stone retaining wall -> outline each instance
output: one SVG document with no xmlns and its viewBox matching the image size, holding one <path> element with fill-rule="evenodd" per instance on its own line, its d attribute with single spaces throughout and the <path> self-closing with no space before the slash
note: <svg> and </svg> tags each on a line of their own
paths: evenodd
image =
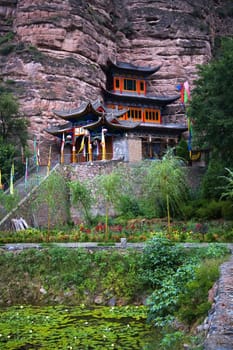
<svg viewBox="0 0 233 350">
<path fill-rule="evenodd" d="M 233 255 L 230 260 L 224 263 L 221 267 L 220 279 L 219 280 L 213 305 L 207 320 L 205 324 L 205 328 L 207 328 L 207 334 L 205 343 L 204 350 L 233 350 Z"/>
</svg>

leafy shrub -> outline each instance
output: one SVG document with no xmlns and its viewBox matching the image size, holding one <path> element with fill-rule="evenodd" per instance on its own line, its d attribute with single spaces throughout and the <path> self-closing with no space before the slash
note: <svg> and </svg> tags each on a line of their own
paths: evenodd
<svg viewBox="0 0 233 350">
<path fill-rule="evenodd" d="M 15 45 L 13 44 L 6 44 L 2 47 L 1 46 L 0 53 L 1 54 L 5 56 L 6 56 L 12 52 L 15 48 Z"/>
<path fill-rule="evenodd" d="M 177 331 L 175 332 L 166 334 L 163 338 L 160 343 L 161 349 L 165 350 L 172 349 L 172 350 L 176 349 L 176 346 L 178 346 L 183 343 L 184 343 L 185 335 L 182 331 Z"/>
<path fill-rule="evenodd" d="M 63 301 L 67 298 L 67 301 L 73 304 L 86 303 L 93 303 L 93 296 L 98 295 L 103 295 L 103 304 L 113 297 L 119 300 L 131 303 L 138 299 L 139 295 L 142 294 L 142 284 L 138 278 L 138 262 L 139 260 L 137 252 L 127 252 L 123 254 L 116 251 L 98 251 L 92 254 L 86 250 L 80 249 L 55 248 L 39 250 L 32 249 L 24 250 L 18 254 L 8 253 L 0 254 L 0 263 L 2 267 L 0 285 L 1 303 L 22 303 L 29 302 L 26 296 L 25 285 L 28 292 L 35 290 L 34 299 L 30 301 L 35 304 L 42 303 L 53 303 L 56 297 Z M 43 297 L 38 289 L 42 286 L 48 292 Z M 66 297 L 67 291 L 70 296 Z"/>
<path fill-rule="evenodd" d="M 123 214 L 124 216 L 125 217 L 129 219 L 130 218 L 134 218 L 140 215 L 141 213 L 138 202 L 135 198 L 128 195 L 122 195 L 119 200 L 118 208 L 119 212 Z"/>
<path fill-rule="evenodd" d="M 203 207 L 199 208 L 196 212 L 196 217 L 203 219 L 218 219 L 222 217 L 222 202 L 213 200 L 211 201 Z"/>
<path fill-rule="evenodd" d="M 222 217 L 227 220 L 232 220 L 233 218 L 233 202 L 229 200 L 230 201 L 226 201 L 222 203 Z"/>
<path fill-rule="evenodd" d="M 229 249 L 224 245 L 209 244 L 207 248 L 206 247 L 200 248 L 196 250 L 196 255 L 201 259 L 205 259 L 203 258 L 209 259 L 222 258 L 228 254 L 229 253 Z"/>
<path fill-rule="evenodd" d="M 153 322 L 155 326 L 163 326 L 169 323 L 174 320 L 174 314 L 178 307 L 179 296 L 183 291 L 184 285 L 193 278 L 196 266 L 196 262 L 194 261 L 190 263 L 185 265 L 178 268 L 176 272 L 164 278 L 161 282 L 161 287 L 155 290 L 152 294 L 147 300 L 147 304 L 149 308 L 148 320 Z"/>
<path fill-rule="evenodd" d="M 190 157 L 189 156 L 188 145 L 186 140 L 182 138 L 178 144 L 176 148 L 176 153 L 177 157 L 178 157 L 187 161 L 189 161 Z"/>
<path fill-rule="evenodd" d="M 184 249 L 180 246 L 174 244 L 168 239 L 164 237 L 155 237 L 147 243 L 143 251 L 141 259 L 140 269 L 140 273 L 141 277 L 145 284 L 150 286 L 155 287 L 161 286 L 162 281 L 166 275 L 174 272 L 182 263 L 184 259 L 185 254 Z"/>
<path fill-rule="evenodd" d="M 8 33 L 0 37 L 0 45 L 1 45 L 7 42 L 12 41 L 14 37 L 14 33 L 12 32 L 8 32 Z"/>
<path fill-rule="evenodd" d="M 226 170 L 224 169 L 224 165 L 220 162 L 214 159 L 212 159 L 209 163 L 208 168 L 202 180 L 201 187 L 203 197 L 209 199 L 219 199 L 221 196 L 224 183 L 222 176 L 226 173 Z"/>
<path fill-rule="evenodd" d="M 190 325 L 196 321 L 203 318 L 207 313 L 211 305 L 208 301 L 208 292 L 211 288 L 219 276 L 219 261 L 215 260 L 206 260 L 205 263 L 200 266 L 196 269 L 195 275 L 193 279 L 187 282 L 183 291 L 179 296 L 179 303 L 178 301 L 179 311 L 176 313 L 180 320 L 185 322 Z"/>
<path fill-rule="evenodd" d="M 181 207 L 182 217 L 182 218 L 187 219 L 185 220 L 192 219 L 194 216 L 195 218 L 195 209 L 192 204 L 193 203 L 190 203 Z"/>
</svg>

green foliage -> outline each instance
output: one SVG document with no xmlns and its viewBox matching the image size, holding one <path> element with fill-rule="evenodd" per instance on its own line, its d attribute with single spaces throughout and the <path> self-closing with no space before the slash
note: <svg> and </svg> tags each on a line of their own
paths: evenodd
<svg viewBox="0 0 233 350">
<path fill-rule="evenodd" d="M 226 38 L 222 40 L 220 49 L 214 59 L 208 64 L 203 66 L 199 66 L 199 79 L 195 82 L 196 84 L 192 94 L 192 99 L 188 112 L 193 120 L 194 137 L 200 147 L 210 148 L 215 159 L 222 160 L 226 167 L 233 162 L 233 146 L 232 142 L 233 124 L 232 116 L 233 104 L 233 82 L 229 73 L 233 71 L 233 38 Z"/>
<path fill-rule="evenodd" d="M 1 205 L 4 209 L 5 210 L 5 214 L 9 213 L 15 207 L 19 201 L 19 194 L 18 196 L 17 192 L 12 195 L 9 194 L 2 191 L 0 191 L 0 201 Z"/>
<path fill-rule="evenodd" d="M 199 200 L 194 200 L 189 202 L 186 205 L 182 206 L 182 217 L 186 220 L 201 219 L 201 221 L 206 220 L 222 219 L 222 218 L 226 220 L 231 220 L 233 217 L 233 205 L 232 201 L 215 200 L 213 199 L 208 201 L 207 199 L 197 199 Z"/>
<path fill-rule="evenodd" d="M 2 175 L 2 183 L 9 183 L 10 179 L 10 173 L 13 161 L 17 153 L 16 154 L 17 151 L 13 144 L 4 142 L 2 138 L 0 138 L 0 167 Z"/>
<path fill-rule="evenodd" d="M 10 170 L 14 159 L 15 171 L 15 176 L 22 174 L 23 168 L 21 161 L 21 147 L 27 148 L 27 143 L 28 135 L 27 130 L 28 122 L 23 118 L 19 114 L 19 106 L 18 102 L 14 96 L 10 93 L 4 91 L 4 88 L 3 91 L 0 95 L 0 167 L 2 174 L 2 178 L 3 182 L 7 184 L 9 180 L 10 176 Z"/>
<path fill-rule="evenodd" d="M 73 181 L 69 183 L 69 185 L 71 193 L 71 200 L 72 204 L 83 210 L 86 221 L 90 224 L 92 223 L 92 220 L 90 212 L 91 206 L 93 202 L 93 198 L 91 190 L 87 182 Z"/>
<path fill-rule="evenodd" d="M 154 213 L 160 213 L 160 215 L 166 215 L 168 219 L 168 231 L 169 229 L 170 219 L 170 215 L 174 215 L 181 210 L 181 206 L 187 199 L 188 190 L 187 181 L 186 169 L 181 165 L 181 160 L 173 155 L 170 149 L 160 162 L 151 162 L 147 169 L 147 173 L 144 177 L 144 184 L 143 191 L 144 201 L 148 203 L 151 208 L 156 208 Z"/>
<path fill-rule="evenodd" d="M 33 202 L 32 205 L 34 212 L 34 216 L 38 210 L 42 207 L 46 207 L 47 221 L 48 234 L 49 234 L 51 223 L 52 218 L 56 217 L 55 222 L 54 219 L 52 223 L 57 222 L 55 223 L 59 225 L 63 224 L 64 212 L 68 213 L 68 208 L 67 204 L 68 200 L 68 188 L 65 180 L 63 176 L 54 170 L 41 184 L 36 198 Z"/>
<path fill-rule="evenodd" d="M 8 33 L 0 37 L 0 54 L 5 55 L 5 56 L 9 54 L 14 50 L 15 46 L 15 45 L 11 43 L 14 38 L 14 33 L 12 32 L 8 32 Z"/>
<path fill-rule="evenodd" d="M 114 307 L 97 307 L 89 309 L 82 305 L 74 307 L 69 306 L 33 307 L 22 305 L 1 310 L 0 321 L 1 336 L 0 339 L 0 348 L 6 350 L 34 348 L 39 348 L 48 350 L 59 349 L 67 350 L 90 349 L 100 350 L 105 349 L 121 349 L 125 350 L 142 349 L 151 341 L 151 327 L 145 323 L 146 315 L 146 311 L 145 307 L 130 306 Z"/>
<path fill-rule="evenodd" d="M 222 204 L 222 217 L 226 220 L 232 220 L 233 218 L 233 205 L 232 201 L 224 201 Z"/>
<path fill-rule="evenodd" d="M 208 220 L 214 219 L 218 219 L 222 217 L 222 202 L 213 200 L 196 210 L 195 217 L 201 219 L 210 219 Z"/>
<path fill-rule="evenodd" d="M 0 54 L 4 56 L 5 56 L 9 55 L 13 50 L 14 52 L 15 46 L 14 44 L 5 44 L 4 46 L 0 47 Z"/>
<path fill-rule="evenodd" d="M 118 199 L 116 205 L 117 210 L 121 216 L 128 219 L 130 218 L 134 218 L 141 215 L 145 215 L 144 205 L 142 203 L 142 189 L 143 181 L 146 171 L 147 166 L 144 162 L 140 162 L 139 164 L 134 164 L 129 167 L 122 166 L 117 168 L 116 172 L 119 177 L 120 181 L 119 186 L 119 192 Z"/>
<path fill-rule="evenodd" d="M 9 142 L 14 140 L 14 145 L 19 146 L 25 146 L 28 137 L 27 130 L 28 122 L 23 118 L 19 114 L 19 104 L 15 97 L 11 93 L 3 92 L 0 96 L 0 136 L 4 142 Z"/>
<path fill-rule="evenodd" d="M 140 216 L 141 212 L 140 207 L 138 202 L 134 197 L 127 194 L 122 194 L 119 200 L 118 209 L 120 213 L 122 213 L 125 219 L 127 218 L 128 219 L 134 218 Z"/>
<path fill-rule="evenodd" d="M 226 182 L 225 180 L 226 171 L 224 168 L 224 164 L 220 161 L 213 158 L 209 162 L 207 170 L 202 180 L 201 187 L 201 191 L 202 197 L 206 198 L 207 199 L 218 199 L 220 198 L 222 194 L 223 188 Z"/>
<path fill-rule="evenodd" d="M 221 198 L 225 198 L 233 200 L 233 171 L 229 170 L 231 169 L 226 168 L 227 174 L 227 175 L 222 178 L 225 180 L 226 184 L 223 188 L 223 192 Z"/>
<path fill-rule="evenodd" d="M 178 265 L 174 263 L 172 269 L 167 270 L 167 263 L 165 262 L 164 266 L 166 273 L 160 275 L 160 283 L 156 285 L 154 291 L 147 300 L 149 310 L 148 319 L 156 326 L 163 327 L 172 323 L 175 317 L 179 316 L 181 320 L 191 324 L 201 317 L 205 316 L 210 306 L 207 300 L 208 291 L 212 286 L 218 277 L 218 265 L 222 262 L 222 258 L 228 253 L 227 247 L 213 245 L 207 248 L 197 249 L 185 255 L 181 251 L 178 257 L 180 261 Z M 148 264 L 153 263 L 154 257 L 149 255 L 149 259 Z M 160 266 L 153 269 L 162 270 L 162 263 Z M 150 282 L 151 277 L 149 274 L 147 277 Z"/>
<path fill-rule="evenodd" d="M 163 338 L 160 343 L 161 349 L 165 350 L 172 349 L 172 350 L 176 349 L 176 346 L 178 346 L 182 343 L 184 343 L 185 336 L 184 332 L 180 331 L 174 331 L 176 332 L 166 334 Z"/>
<path fill-rule="evenodd" d="M 194 273 L 196 266 L 196 262 L 194 261 L 177 268 L 177 270 L 170 271 L 170 273 L 165 276 L 165 274 L 161 279 L 161 284 L 160 288 L 156 288 L 152 294 L 147 300 L 147 304 L 149 307 L 149 311 L 148 320 L 158 327 L 164 326 L 170 323 L 174 320 L 174 315 L 178 307 L 179 296 L 183 289 L 185 284 L 193 278 Z"/>
<path fill-rule="evenodd" d="M 148 241 L 145 247 L 141 258 L 140 271 L 142 281 L 144 281 L 146 285 L 148 285 L 154 288 L 160 286 L 165 276 L 172 274 L 177 268 L 177 267 L 181 265 L 185 255 L 184 250 L 182 247 L 174 244 L 168 239 L 164 237 L 155 237 Z"/>
<path fill-rule="evenodd" d="M 95 182 L 98 193 L 102 195 L 101 196 L 104 202 L 105 206 L 105 219 L 106 239 L 108 235 L 109 217 L 109 211 L 111 203 L 116 209 L 119 199 L 121 192 L 120 183 L 121 185 L 121 179 L 120 175 L 116 172 L 112 172 L 112 173 L 104 175 L 100 175 L 95 178 Z"/>
<path fill-rule="evenodd" d="M 130 252 L 123 254 L 116 251 L 98 251 L 91 254 L 89 251 L 81 249 L 71 249 L 53 247 L 41 250 L 25 250 L 18 254 L 5 253 L 0 255 L 0 261 L 2 268 L 0 286 L 1 298 L 3 304 L 7 301 L 12 304 L 17 303 L 17 304 L 26 302 L 36 304 L 43 302 L 45 304 L 51 304 L 56 297 L 65 302 L 76 305 L 82 303 L 92 304 L 95 296 L 101 295 L 102 299 L 101 304 L 107 303 L 112 297 L 124 303 L 136 301 L 142 291 L 142 284 L 138 277 L 138 253 Z M 41 295 L 39 290 L 42 285 L 48 293 Z M 17 290 L 14 290 L 14 285 L 18 285 Z"/>
<path fill-rule="evenodd" d="M 190 157 L 189 156 L 188 145 L 186 140 L 182 138 L 178 144 L 176 148 L 176 156 L 179 157 L 179 158 L 184 160 L 189 161 Z"/>
<path fill-rule="evenodd" d="M 0 37 L 0 45 L 1 45 L 12 40 L 13 40 L 14 36 L 14 33 L 12 32 L 8 32 L 8 33 Z"/>
<path fill-rule="evenodd" d="M 184 287 L 183 291 L 179 296 L 179 310 L 177 314 L 180 319 L 190 325 L 194 323 L 195 321 L 200 320 L 206 315 L 211 305 L 208 301 L 208 292 L 211 288 L 219 276 L 219 262 L 215 260 L 207 261 L 206 259 L 205 263 L 197 268 L 194 278 L 186 283 Z"/>
</svg>

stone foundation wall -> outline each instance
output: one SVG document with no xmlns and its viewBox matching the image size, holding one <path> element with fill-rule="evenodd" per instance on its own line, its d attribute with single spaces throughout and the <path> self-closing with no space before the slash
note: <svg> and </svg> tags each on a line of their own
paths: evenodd
<svg viewBox="0 0 233 350">
<path fill-rule="evenodd" d="M 142 143 L 141 139 L 135 139 L 131 138 L 133 139 L 128 139 L 128 145 L 129 161 L 132 162 L 137 162 L 142 160 Z"/>
<path fill-rule="evenodd" d="M 59 166 L 58 171 L 64 176 L 67 181 L 73 181 L 77 180 L 82 181 L 87 180 L 92 184 L 95 176 L 109 174 L 119 166 L 124 166 L 125 168 L 129 167 L 129 163 L 117 160 L 113 161 L 99 161 L 87 163 L 78 163 L 76 164 Z M 35 210 L 33 203 L 37 200 L 37 195 L 40 190 L 40 187 L 36 188 L 23 199 L 18 207 L 8 215 L 7 220 L 6 219 L 0 228 L 2 230 L 8 230 L 12 228 L 11 219 L 23 217 L 29 225 L 33 227 L 37 226 L 46 228 L 48 224 L 48 209 L 46 204 L 41 205 L 39 209 Z M 67 191 L 64 195 L 64 204 L 63 208 L 58 202 L 56 213 L 51 219 L 51 226 L 56 226 L 59 222 L 61 225 L 66 223 L 70 220 L 75 223 L 77 223 L 83 220 L 82 212 L 70 204 L 70 196 L 68 186 Z M 204 169 L 202 168 L 191 167 L 188 169 L 189 173 L 189 182 L 192 187 L 196 189 L 199 186 Z M 105 207 L 103 202 L 100 200 L 93 205 L 92 213 L 94 216 L 98 215 L 105 216 Z M 131 140 L 131 148 L 133 159 L 136 160 L 140 155 L 140 147 L 138 140 Z M 110 208 L 109 215 L 115 215 L 113 208 Z M 94 186 L 92 191 L 95 191 Z"/>
</svg>

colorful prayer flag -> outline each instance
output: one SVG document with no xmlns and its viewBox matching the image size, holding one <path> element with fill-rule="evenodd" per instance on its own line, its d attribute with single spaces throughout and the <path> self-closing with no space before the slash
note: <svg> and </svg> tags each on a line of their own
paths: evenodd
<svg viewBox="0 0 233 350">
<path fill-rule="evenodd" d="M 47 169 L 47 176 L 48 176 L 50 172 L 51 162 L 51 147 L 50 145 L 49 152 L 48 160 Z"/>
<path fill-rule="evenodd" d="M 88 153 L 89 161 L 93 162 L 92 161 L 93 159 L 92 155 L 92 151 L 91 136 L 89 131 L 88 138 Z"/>
<path fill-rule="evenodd" d="M 85 134 L 82 138 L 81 144 L 79 149 L 78 153 L 81 153 L 83 151 L 85 142 Z"/>
<path fill-rule="evenodd" d="M 27 188 L 28 180 L 28 158 L 26 158 L 25 165 L 25 190 Z"/>
<path fill-rule="evenodd" d="M 37 141 L 35 136 L 34 139 L 33 145 L 34 151 L 33 155 L 34 163 L 35 164 L 37 165 Z"/>
<path fill-rule="evenodd" d="M 1 170 L 0 171 L 0 190 L 4 190 L 3 189 L 2 179 Z"/>
<path fill-rule="evenodd" d="M 107 130 L 103 128 L 102 131 L 101 137 L 102 153 L 102 160 L 106 160 L 106 148 L 105 137 L 105 133 Z"/>
<path fill-rule="evenodd" d="M 10 194 L 13 195 L 14 193 L 14 163 L 12 163 L 11 171 L 10 176 Z"/>
<path fill-rule="evenodd" d="M 184 102 L 185 104 L 189 102 L 188 101 L 190 100 L 190 92 L 189 85 L 188 81 L 185 81 L 183 85 L 184 85 Z"/>
<path fill-rule="evenodd" d="M 37 148 L 37 163 L 36 164 L 38 168 L 40 164 L 40 154 L 39 143 L 38 141 Z"/>
<path fill-rule="evenodd" d="M 61 149 L 61 164 L 65 163 L 64 162 L 64 151 L 65 141 L 65 137 L 64 132 L 62 136 Z"/>
</svg>

